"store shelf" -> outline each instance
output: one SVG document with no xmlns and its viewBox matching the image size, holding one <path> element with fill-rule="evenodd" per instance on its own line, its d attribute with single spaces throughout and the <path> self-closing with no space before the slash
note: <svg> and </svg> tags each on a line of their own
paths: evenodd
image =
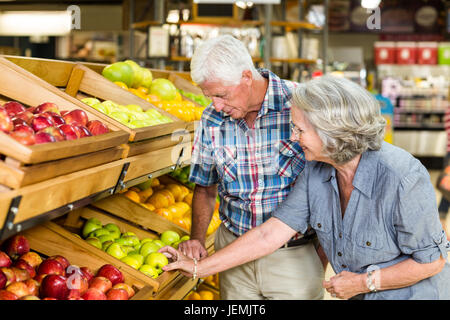
<svg viewBox="0 0 450 320">
<path fill-rule="evenodd" d="M 438 123 L 440 124 L 423 124 L 405 123 L 397 123 L 399 124 L 394 124 L 394 130 L 399 129 L 412 129 L 423 130 L 430 129 L 443 130 L 445 129 L 444 124 Z"/>
<path fill-rule="evenodd" d="M 446 110 L 434 110 L 416 109 L 399 108 L 395 108 L 394 111 L 394 113 L 406 113 L 425 114 L 445 114 Z"/>
</svg>

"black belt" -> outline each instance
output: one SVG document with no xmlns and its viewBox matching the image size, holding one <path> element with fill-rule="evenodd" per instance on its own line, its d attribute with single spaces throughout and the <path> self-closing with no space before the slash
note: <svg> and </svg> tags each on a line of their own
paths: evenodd
<svg viewBox="0 0 450 320">
<path fill-rule="evenodd" d="M 292 240 L 286 243 L 282 246 L 281 245 L 280 249 L 285 248 L 287 248 L 299 246 L 311 243 L 313 240 L 317 238 L 317 236 L 314 231 L 311 233 L 307 234 L 301 238 L 300 239 Z"/>
</svg>

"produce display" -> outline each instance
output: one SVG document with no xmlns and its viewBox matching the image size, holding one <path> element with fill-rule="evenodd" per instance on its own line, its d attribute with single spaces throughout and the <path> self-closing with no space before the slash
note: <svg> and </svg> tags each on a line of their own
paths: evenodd
<svg viewBox="0 0 450 320">
<path fill-rule="evenodd" d="M 162 176 L 163 177 L 153 179 L 123 191 L 123 195 L 127 197 L 133 201 L 163 217 L 189 232 L 192 224 L 192 203 L 193 191 L 182 184 L 174 181 L 170 178 Z M 219 206 L 219 202 L 217 201 L 212 218 L 207 230 L 207 235 L 214 233 L 221 223 L 218 210 Z"/>
<path fill-rule="evenodd" d="M 209 106 L 212 102 L 213 101 L 202 94 L 196 94 L 182 90 L 183 89 L 178 89 L 178 90 L 182 95 L 199 104 L 205 107 Z"/>
<path fill-rule="evenodd" d="M 0 130 L 8 134 L 23 145 L 30 145 L 61 141 L 66 140 L 73 140 L 89 136 L 98 135 L 109 132 L 107 125 L 98 120 L 89 120 L 87 113 L 83 109 L 66 110 L 62 110 L 55 104 L 50 102 L 46 102 L 34 107 L 27 107 L 16 101 L 8 101 L 0 107 Z"/>
<path fill-rule="evenodd" d="M 28 240 L 23 235 L 16 235 L 6 240 L 0 253 L 0 300 L 127 300 L 135 294 L 134 289 L 126 283 L 122 272 L 112 265 L 108 264 L 103 265 L 95 274 L 87 267 L 80 267 L 73 265 L 62 255 L 57 255 L 46 258 L 41 257 L 38 253 L 31 251 Z"/>
<path fill-rule="evenodd" d="M 186 93 L 178 90 L 170 80 L 163 78 L 159 78 L 153 79 L 150 70 L 139 66 L 138 64 L 131 60 L 114 63 L 105 67 L 102 72 L 103 76 L 117 85 L 175 116 L 180 119 L 187 122 L 200 120 L 202 114 L 205 107 L 209 105 L 207 98 L 202 95 L 195 95 L 191 93 Z M 203 106 L 199 107 L 189 100 L 184 100 L 180 93 L 181 92 L 187 97 Z"/>
<path fill-rule="evenodd" d="M 82 102 L 103 113 L 130 128 L 140 128 L 173 122 L 173 120 L 166 116 L 161 114 L 155 109 L 149 109 L 144 111 L 141 106 L 135 104 L 125 105 L 127 106 L 120 105 L 110 100 L 106 100 L 102 102 L 96 98 L 89 97 L 81 99 Z"/>
<path fill-rule="evenodd" d="M 149 277 L 156 278 L 162 273 L 162 267 L 168 263 L 168 260 L 164 254 L 157 252 L 162 247 L 168 245 L 178 248 L 178 244 L 189 239 L 189 235 L 181 237 L 177 232 L 171 230 L 167 230 L 162 233 L 159 239 L 154 239 L 148 238 L 140 239 L 132 232 L 126 232 L 122 233 L 120 229 L 116 224 L 110 223 L 103 225 L 97 218 L 90 218 L 84 224 L 81 233 L 82 238 L 90 244 L 102 250 L 132 267 L 140 271 Z"/>
<path fill-rule="evenodd" d="M 203 278 L 203 284 L 196 290 L 191 291 L 185 298 L 185 300 L 218 300 L 219 294 L 213 292 L 218 292 L 219 288 L 219 273 Z"/>
</svg>

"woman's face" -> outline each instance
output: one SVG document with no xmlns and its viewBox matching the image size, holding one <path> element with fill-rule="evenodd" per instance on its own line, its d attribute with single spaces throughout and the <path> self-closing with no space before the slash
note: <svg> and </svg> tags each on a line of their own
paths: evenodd
<svg viewBox="0 0 450 320">
<path fill-rule="evenodd" d="M 307 119 L 304 114 L 304 112 L 295 106 L 291 106 L 291 111 L 293 126 L 291 134 L 290 140 L 298 142 L 304 151 L 306 160 L 310 161 L 314 160 L 315 161 L 329 162 L 328 158 L 322 155 L 323 144 L 319 136 L 313 127 Z"/>
</svg>

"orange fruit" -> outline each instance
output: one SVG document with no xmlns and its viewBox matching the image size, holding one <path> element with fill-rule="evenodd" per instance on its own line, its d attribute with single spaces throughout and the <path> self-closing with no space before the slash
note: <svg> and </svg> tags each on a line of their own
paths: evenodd
<svg viewBox="0 0 450 320">
<path fill-rule="evenodd" d="M 151 211 L 155 211 L 156 207 L 155 209 L 154 205 L 147 203 L 142 203 L 140 204 L 146 208 Z"/>
<path fill-rule="evenodd" d="M 193 192 L 189 192 L 183 199 L 183 203 L 184 202 L 190 206 L 192 206 Z"/>
<path fill-rule="evenodd" d="M 147 203 L 153 205 L 156 209 L 163 208 L 167 208 L 169 205 L 169 201 L 167 197 L 158 191 L 152 195 L 147 199 Z"/>
<path fill-rule="evenodd" d="M 197 293 L 200 295 L 200 296 L 202 300 L 214 300 L 214 295 L 211 291 L 207 290 L 202 290 Z"/>
<path fill-rule="evenodd" d="M 124 89 L 128 90 L 128 86 L 124 83 L 120 81 L 116 81 L 113 83 Z"/>
<path fill-rule="evenodd" d="M 185 225 L 185 220 L 184 222 L 183 218 L 177 218 L 173 217 L 172 222 L 179 226 L 180 227 L 186 230 L 187 231 L 189 231 L 186 224 Z"/>
<path fill-rule="evenodd" d="M 141 202 L 145 203 L 149 197 L 153 194 L 153 190 L 151 187 L 147 189 L 139 192 L 138 195 L 140 196 Z"/>
<path fill-rule="evenodd" d="M 166 189 L 170 190 L 174 196 L 174 197 L 177 202 L 182 200 L 184 193 L 182 189 L 178 184 L 173 183 L 166 185 Z"/>
<path fill-rule="evenodd" d="M 140 86 L 140 88 L 139 86 L 136 90 L 146 95 L 148 94 L 148 88 Z"/>
<path fill-rule="evenodd" d="M 137 192 L 130 190 L 128 190 L 128 191 L 124 193 L 124 197 L 125 196 L 131 200 L 135 202 L 140 202 L 140 198 Z"/>
<path fill-rule="evenodd" d="M 166 208 L 157 208 L 154 212 L 163 217 L 169 220 L 170 222 L 172 219 L 172 215 L 170 211 Z"/>
<path fill-rule="evenodd" d="M 201 298 L 200 294 L 194 291 L 192 291 L 187 297 L 186 299 L 189 300 L 201 300 Z"/>
<path fill-rule="evenodd" d="M 182 218 L 183 214 L 184 213 L 182 209 L 175 205 L 170 205 L 170 206 L 166 208 L 171 212 L 173 219 L 178 219 Z"/>
<path fill-rule="evenodd" d="M 160 185 L 160 182 L 158 178 L 153 178 L 151 183 L 151 187 L 155 187 Z"/>
<path fill-rule="evenodd" d="M 152 103 L 161 101 L 160 97 L 156 96 L 158 95 L 152 94 L 147 94 L 147 99 L 150 100 L 148 101 Z"/>
<path fill-rule="evenodd" d="M 186 231 L 187 229 L 190 233 L 192 223 L 190 215 L 189 217 L 187 217 L 186 216 L 181 219 L 183 220 L 186 227 Z"/>
<path fill-rule="evenodd" d="M 187 204 L 184 202 L 177 202 L 173 205 L 179 208 L 182 212 L 183 217 L 184 216 L 189 213 L 190 215 L 191 211 L 191 207 Z"/>
<path fill-rule="evenodd" d="M 165 196 L 168 200 L 169 204 L 169 206 L 175 203 L 175 198 L 171 191 L 167 189 L 162 189 L 164 190 L 158 190 L 158 193 L 160 193 Z"/>
</svg>

